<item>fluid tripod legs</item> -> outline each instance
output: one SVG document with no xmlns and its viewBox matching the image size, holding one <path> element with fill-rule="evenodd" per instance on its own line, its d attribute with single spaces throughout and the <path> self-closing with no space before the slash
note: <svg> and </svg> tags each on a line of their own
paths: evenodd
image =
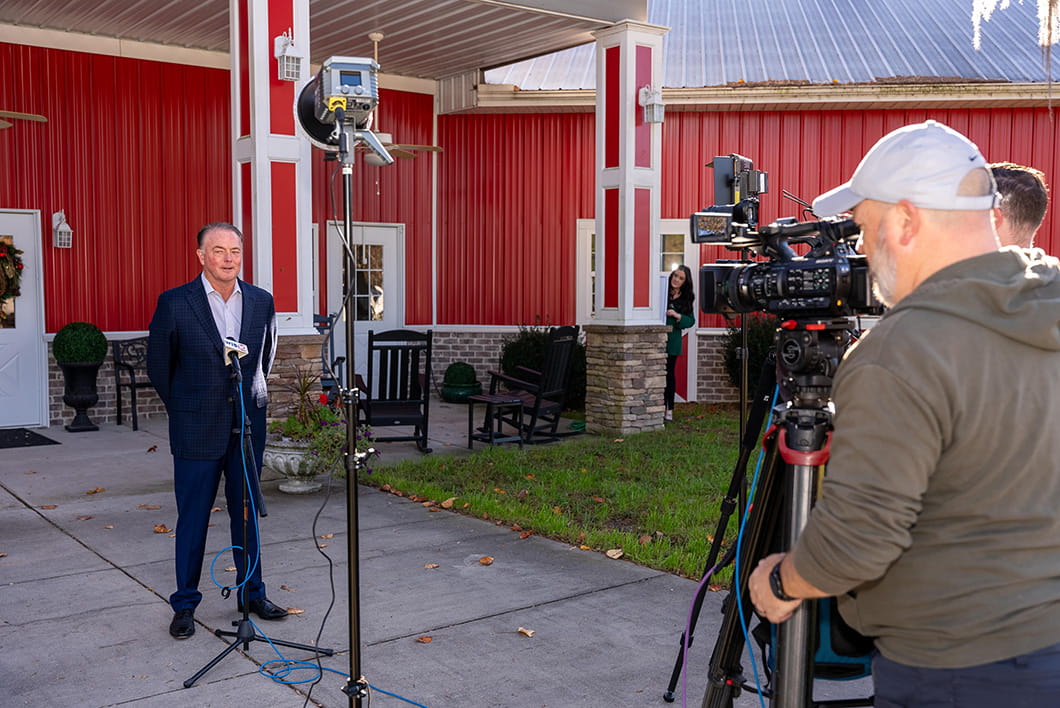
<svg viewBox="0 0 1060 708">
<path fill-rule="evenodd" d="M 773 396 L 776 380 L 775 355 L 772 349 L 767 355 L 761 369 L 751 408 L 745 424 L 741 420 L 743 433 L 739 455 L 725 496 L 722 501 L 720 515 L 703 573 L 703 577 L 727 566 L 733 559 L 735 545 L 715 566 L 732 513 L 739 511 L 737 518 L 741 518 L 744 504 L 746 492 L 746 474 L 747 464 L 754 451 Z M 702 583 L 693 599 L 687 634 L 683 632 L 680 639 L 678 652 L 667 689 L 663 697 L 666 702 L 673 702 L 676 697 L 675 691 L 684 663 L 686 647 L 691 648 L 694 638 L 694 634 L 708 587 L 708 583 Z"/>
</svg>

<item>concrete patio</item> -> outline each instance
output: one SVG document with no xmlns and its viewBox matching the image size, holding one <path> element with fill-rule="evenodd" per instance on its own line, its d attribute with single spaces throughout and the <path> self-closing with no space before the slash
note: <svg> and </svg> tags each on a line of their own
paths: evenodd
<svg viewBox="0 0 1060 708">
<path fill-rule="evenodd" d="M 176 523 L 165 418 L 141 420 L 140 431 L 107 423 L 99 432 L 71 434 L 58 425 L 39 432 L 62 444 L 0 450 L 0 668 L 5 706 L 301 706 L 310 684 L 283 685 L 259 674 L 259 666 L 278 656 L 266 642 L 230 654 L 188 690 L 182 683 L 225 648 L 227 641 L 212 635 L 214 629 L 229 629 L 237 614 L 234 599 L 223 600 L 204 569 L 196 636 L 177 642 L 168 635 L 173 552 L 172 529 Z M 661 706 L 695 582 L 535 536 L 527 538 L 489 522 L 427 507 L 363 486 L 359 490 L 362 672 L 371 685 L 431 707 L 564 707 Z M 345 483 L 304 497 L 279 493 L 275 479 L 263 483 L 269 516 L 261 521 L 265 578 L 273 602 L 305 611 L 278 622 L 256 621 L 262 631 L 283 640 L 312 645 L 324 621 L 320 644 L 338 652 L 322 659 L 323 666 L 345 673 L 349 668 Z M 721 594 L 708 595 L 690 658 L 688 705 L 699 705 L 705 685 L 705 670 L 718 628 Z M 465 407 L 432 403 L 432 454 L 467 454 Z M 327 672 L 312 692 L 311 705 L 348 706 L 344 676 Z M 412 443 L 383 444 L 382 464 L 419 455 Z M 229 543 L 222 511 L 207 548 L 207 562 Z M 227 551 L 214 568 L 222 582 L 234 582 Z M 408 705 L 373 689 L 372 706 Z M 319 541 L 336 564 L 333 575 L 314 545 Z M 301 669 L 286 680 L 313 680 L 315 672 Z M 307 652 L 284 649 L 287 659 L 307 659 Z M 737 705 L 759 705 L 756 698 L 744 695 Z M 479 563 L 482 556 L 493 556 L 492 566 Z"/>
</svg>

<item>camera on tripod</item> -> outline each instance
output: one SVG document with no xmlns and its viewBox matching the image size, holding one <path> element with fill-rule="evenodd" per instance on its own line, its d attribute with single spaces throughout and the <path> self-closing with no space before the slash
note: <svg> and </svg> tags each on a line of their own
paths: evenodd
<svg viewBox="0 0 1060 708">
<path fill-rule="evenodd" d="M 798 222 L 795 218 L 784 218 L 758 229 L 759 194 L 766 192 L 767 174 L 754 169 L 750 159 L 732 153 L 727 157 L 715 157 L 712 164 L 715 171 L 715 201 L 730 199 L 730 203 L 719 203 L 690 216 L 690 231 L 693 242 L 722 245 L 733 250 L 746 250 L 770 260 L 757 262 L 724 260 L 700 268 L 700 302 L 702 312 L 721 314 L 745 313 L 758 310 L 787 317 L 826 317 L 879 314 L 883 308 L 874 296 L 866 258 L 853 249 L 861 231 L 852 220 L 831 218 L 817 221 Z M 805 256 L 798 256 L 790 245 L 799 243 L 810 245 Z"/>
</svg>

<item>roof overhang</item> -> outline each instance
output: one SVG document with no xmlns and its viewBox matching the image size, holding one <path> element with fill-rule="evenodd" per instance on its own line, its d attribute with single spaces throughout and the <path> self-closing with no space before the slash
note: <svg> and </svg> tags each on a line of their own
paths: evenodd
<svg viewBox="0 0 1060 708">
<path fill-rule="evenodd" d="M 1009 107 L 1050 106 L 1053 100 L 1047 85 L 1032 83 L 1003 83 L 974 82 L 970 83 L 889 83 L 846 85 L 812 85 L 748 86 L 663 89 L 663 100 L 667 111 L 820 110 L 924 108 Z M 595 110 L 595 90 L 521 90 L 514 86 L 480 84 L 477 88 L 477 107 L 471 112 L 486 113 L 550 112 L 588 112 Z"/>
<path fill-rule="evenodd" d="M 497 66 L 593 41 L 592 32 L 625 19 L 644 21 L 647 17 L 647 0 L 310 0 L 310 61 L 317 63 L 330 56 L 373 56 L 369 32 L 383 32 L 378 59 L 385 73 L 427 79 L 438 79 Z M 192 51 L 203 59 L 229 52 L 229 0 L 123 0 L 119 9 L 111 2 L 88 3 L 83 0 L 6 0 L 0 4 L 0 23 L 17 29 L 67 32 L 139 47 L 139 53 L 152 54 L 141 45 L 158 45 Z"/>
</svg>

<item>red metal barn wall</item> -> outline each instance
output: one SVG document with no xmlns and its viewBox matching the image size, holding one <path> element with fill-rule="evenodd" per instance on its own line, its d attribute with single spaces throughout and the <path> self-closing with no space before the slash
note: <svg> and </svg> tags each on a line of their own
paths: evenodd
<svg viewBox="0 0 1060 708">
<path fill-rule="evenodd" d="M 194 254 L 194 233 L 205 222 L 231 219 L 231 136 L 229 132 L 229 71 L 0 43 L 0 109 L 45 114 L 48 124 L 17 120 L 15 127 L 0 131 L 0 207 L 41 210 L 42 226 L 46 331 L 54 332 L 71 320 L 88 320 L 106 331 L 146 330 L 159 292 L 191 279 L 200 269 Z M 73 249 L 58 249 L 51 246 L 51 214 L 63 208 L 74 231 Z"/>
<path fill-rule="evenodd" d="M 714 156 L 735 152 L 753 159 L 757 168 L 769 172 L 769 191 L 762 199 L 761 220 L 763 224 L 784 216 L 807 218 L 796 203 L 781 196 L 785 189 L 807 201 L 848 179 L 863 155 L 881 136 L 902 125 L 933 119 L 947 124 L 971 138 L 989 161 L 1011 161 L 1039 168 L 1053 181 L 1060 172 L 1060 160 L 1055 149 L 1059 128 L 1050 118 L 1047 108 L 972 109 L 721 112 L 691 113 L 668 112 L 663 130 L 662 216 L 679 219 L 708 204 L 712 197 L 712 170 L 703 166 Z M 1051 254 L 1060 254 L 1060 242 L 1051 208 L 1036 243 Z M 703 247 L 704 263 L 725 253 Z"/>
<path fill-rule="evenodd" d="M 439 116 L 439 142 L 447 151 L 439 158 L 438 323 L 445 324 L 507 325 L 574 322 L 575 279 L 584 276 L 574 272 L 576 219 L 594 217 L 594 115 L 589 113 L 503 114 Z M 713 156 L 736 152 L 753 159 L 757 167 L 769 172 L 769 192 L 762 198 L 762 224 L 787 215 L 807 219 L 796 203 L 781 197 L 785 189 L 808 201 L 848 178 L 865 152 L 884 134 L 899 126 L 932 118 L 948 124 L 972 138 L 990 161 L 1009 160 L 1038 167 L 1049 176 L 1060 174 L 1060 160 L 1055 151 L 1058 129 L 1045 108 L 937 109 L 939 110 L 668 112 L 663 128 L 662 218 L 684 218 L 713 200 L 712 171 L 705 166 Z M 1054 255 L 1060 253 L 1060 241 L 1051 211 L 1039 235 L 1038 245 Z M 702 247 L 702 264 L 733 255 L 718 247 Z M 703 326 L 721 326 L 720 318 L 702 318 Z"/>
<path fill-rule="evenodd" d="M 397 159 L 393 165 L 380 167 L 365 164 L 362 153 L 357 154 L 352 181 L 352 217 L 354 221 L 405 224 L 405 243 L 406 323 L 414 326 L 432 324 L 432 245 L 431 152 L 423 151 L 412 159 Z M 395 141 L 401 144 L 432 145 L 433 99 L 431 95 L 381 89 L 375 130 L 392 134 Z M 324 233 L 323 225 L 330 221 L 342 222 L 344 217 L 342 176 L 337 162 L 325 160 L 324 151 L 315 150 L 313 172 L 314 222 L 321 225 L 319 253 L 326 253 L 326 239 L 337 237 L 335 233 Z M 320 259 L 320 312 L 326 312 L 327 265 Z M 439 155 L 442 165 L 449 157 L 448 150 Z"/>
<path fill-rule="evenodd" d="M 587 113 L 558 114 L 499 114 L 438 117 L 439 143 L 446 149 L 439 162 L 438 317 L 439 324 L 514 325 L 565 324 L 575 322 L 576 267 L 575 223 L 578 218 L 591 218 L 594 213 L 594 115 Z"/>
</svg>

